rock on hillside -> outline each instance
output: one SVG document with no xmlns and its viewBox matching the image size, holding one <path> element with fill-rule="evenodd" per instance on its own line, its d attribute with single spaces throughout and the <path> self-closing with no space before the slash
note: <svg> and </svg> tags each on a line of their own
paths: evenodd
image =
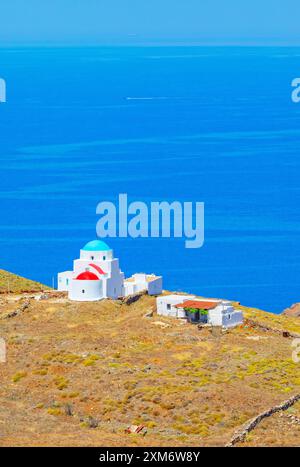
<svg viewBox="0 0 300 467">
<path fill-rule="evenodd" d="M 284 310 L 283 313 L 284 315 L 296 317 L 300 317 L 300 303 L 295 303 L 290 307 Z"/>
</svg>

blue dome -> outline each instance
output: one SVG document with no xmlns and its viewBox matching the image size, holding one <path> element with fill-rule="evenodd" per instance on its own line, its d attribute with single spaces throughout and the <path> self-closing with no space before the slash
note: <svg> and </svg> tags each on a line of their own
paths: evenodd
<svg viewBox="0 0 300 467">
<path fill-rule="evenodd" d="M 95 240 L 88 242 L 82 249 L 82 250 L 87 251 L 108 251 L 112 249 L 103 241 L 99 240 Z"/>
</svg>

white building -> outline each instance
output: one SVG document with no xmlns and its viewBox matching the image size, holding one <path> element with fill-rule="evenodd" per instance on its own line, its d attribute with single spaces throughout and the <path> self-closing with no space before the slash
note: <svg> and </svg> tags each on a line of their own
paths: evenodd
<svg viewBox="0 0 300 467">
<path fill-rule="evenodd" d="M 104 242 L 100 240 L 95 240 L 86 244 L 80 251 L 80 258 L 73 261 L 73 270 L 62 272 L 58 274 L 58 291 L 68 291 L 70 300 L 81 301 L 94 301 L 106 298 L 111 298 L 116 299 L 122 296 L 126 296 L 146 289 L 150 295 L 162 293 L 162 277 L 157 277 L 153 275 L 140 274 L 136 274 L 129 279 L 124 280 L 124 274 L 120 269 L 119 264 L 119 260 L 113 256 L 113 250 Z"/>
<path fill-rule="evenodd" d="M 235 327 L 235 326 L 243 324 L 243 312 L 234 308 L 230 302 L 222 301 L 215 307 L 209 310 L 208 317 L 208 323 L 214 326 L 221 326 L 225 328 Z"/>
<path fill-rule="evenodd" d="M 182 313 L 176 307 L 176 305 L 181 303 L 185 300 L 190 300 L 195 297 L 191 295 L 184 295 L 172 294 L 174 295 L 161 296 L 156 299 L 157 311 L 158 314 L 164 316 L 168 316 L 176 318 L 186 318 L 186 312 Z"/>
<path fill-rule="evenodd" d="M 243 323 L 243 313 L 239 310 L 235 310 L 231 303 L 231 302 L 220 300 L 202 299 L 198 299 L 193 296 L 181 295 L 170 295 L 157 298 L 157 314 L 177 318 L 187 318 L 188 313 L 188 309 L 199 310 L 199 320 L 213 326 L 221 326 L 225 328 L 233 327 Z"/>
<path fill-rule="evenodd" d="M 146 290 L 149 295 L 158 295 L 162 293 L 162 276 L 156 276 L 153 274 L 148 275 L 143 273 L 136 273 L 131 278 L 125 279 L 124 284 L 124 294 L 125 296 L 137 293 L 141 291 Z"/>
</svg>

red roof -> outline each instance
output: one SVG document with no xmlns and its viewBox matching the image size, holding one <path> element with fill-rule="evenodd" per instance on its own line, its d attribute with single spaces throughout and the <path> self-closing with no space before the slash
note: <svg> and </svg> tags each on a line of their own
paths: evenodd
<svg viewBox="0 0 300 467">
<path fill-rule="evenodd" d="M 207 310 L 215 308 L 220 302 L 216 301 L 214 302 L 208 301 L 204 301 L 188 300 L 184 302 L 176 305 L 174 306 L 177 308 L 189 308 L 202 309 Z"/>
<path fill-rule="evenodd" d="M 88 265 L 92 267 L 93 267 L 98 273 L 102 275 L 105 274 L 106 274 L 100 267 L 92 263 Z"/>
<path fill-rule="evenodd" d="M 81 273 L 77 276 L 76 280 L 99 280 L 99 279 L 94 273 L 87 271 Z"/>
</svg>

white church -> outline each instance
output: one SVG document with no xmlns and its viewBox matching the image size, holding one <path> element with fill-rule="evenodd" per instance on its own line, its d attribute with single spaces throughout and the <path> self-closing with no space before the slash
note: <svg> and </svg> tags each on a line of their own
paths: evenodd
<svg viewBox="0 0 300 467">
<path fill-rule="evenodd" d="M 87 243 L 80 251 L 80 258 L 73 261 L 73 270 L 62 272 L 58 274 L 58 291 L 67 291 L 70 299 L 76 301 L 95 301 L 107 298 L 115 299 L 137 293 L 144 290 L 150 295 L 158 295 L 162 293 L 162 277 L 151 274 L 134 274 L 131 278 L 125 279 L 124 275 L 119 266 L 119 260 L 114 258 L 113 251 L 103 240 L 94 240 Z"/>
</svg>

